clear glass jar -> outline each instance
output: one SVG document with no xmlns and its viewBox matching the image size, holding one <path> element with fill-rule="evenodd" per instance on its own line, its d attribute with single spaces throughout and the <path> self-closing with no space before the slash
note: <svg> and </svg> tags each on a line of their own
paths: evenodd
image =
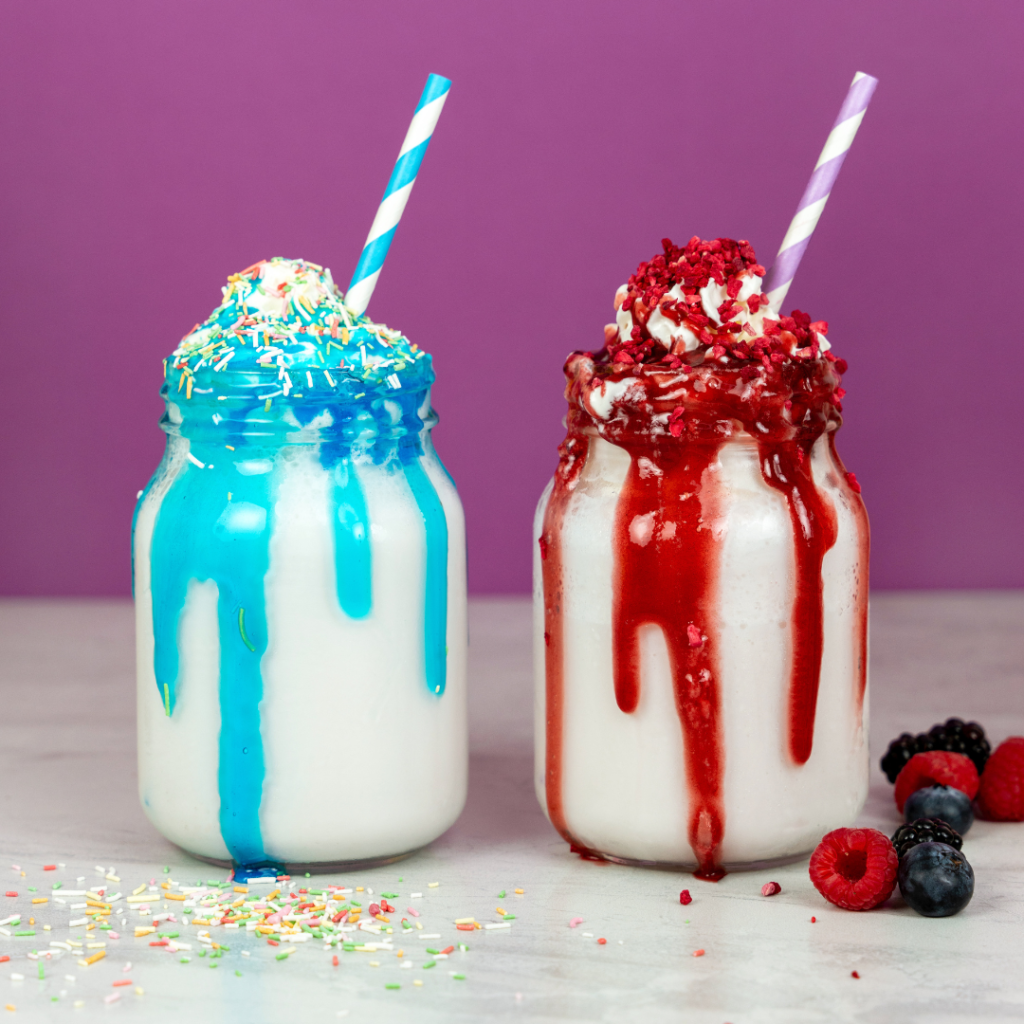
<svg viewBox="0 0 1024 1024">
<path fill-rule="evenodd" d="M 854 823 L 867 793 L 867 635 L 868 523 L 855 480 L 846 473 L 834 449 L 838 402 L 828 404 L 839 381 L 827 369 L 807 419 L 784 406 L 798 391 L 749 396 L 729 374 L 715 368 L 615 378 L 603 381 L 585 357 L 568 363 L 570 414 L 558 472 L 540 500 L 535 525 L 536 790 L 549 819 L 580 853 L 616 860 L 693 868 L 712 880 L 726 869 L 786 859 L 810 851 L 828 830 Z"/>
<path fill-rule="evenodd" d="M 132 532 L 137 631 L 139 787 L 145 813 L 163 836 L 200 859 L 232 863 L 243 873 L 389 860 L 426 845 L 453 824 L 464 804 L 467 780 L 465 531 L 460 497 L 430 443 L 435 418 L 426 389 L 304 405 L 300 396 L 276 405 L 240 395 L 192 394 L 186 403 L 165 386 L 167 447 L 163 461 L 139 500 Z"/>
</svg>

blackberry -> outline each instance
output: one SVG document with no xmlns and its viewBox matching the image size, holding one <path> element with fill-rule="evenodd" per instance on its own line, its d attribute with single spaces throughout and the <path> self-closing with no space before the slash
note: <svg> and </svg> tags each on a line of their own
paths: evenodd
<svg viewBox="0 0 1024 1024">
<path fill-rule="evenodd" d="M 893 835 L 891 841 L 900 859 L 912 848 L 922 843 L 931 842 L 943 843 L 959 851 L 962 847 L 962 836 L 944 821 L 933 818 L 921 818 L 899 827 Z"/>
<path fill-rule="evenodd" d="M 980 775 L 984 768 L 991 750 L 983 728 L 976 722 L 966 722 L 953 716 L 943 724 L 936 724 L 926 733 L 917 734 L 903 733 L 891 743 L 885 755 L 881 760 L 881 767 L 890 782 L 894 783 L 901 770 L 914 754 L 935 750 L 947 751 L 964 754 L 972 760 Z"/>
</svg>

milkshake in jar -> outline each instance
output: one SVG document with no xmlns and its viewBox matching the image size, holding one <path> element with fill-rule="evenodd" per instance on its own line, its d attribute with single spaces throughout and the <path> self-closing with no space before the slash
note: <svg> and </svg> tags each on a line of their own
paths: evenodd
<svg viewBox="0 0 1024 1024">
<path fill-rule="evenodd" d="M 825 325 L 800 312 L 773 315 L 761 288 L 764 272 L 746 241 L 692 239 L 684 248 L 665 240 L 662 252 L 643 265 L 615 295 L 616 323 L 605 328 L 605 346 L 598 352 L 575 352 L 566 363 L 567 431 L 555 477 L 540 500 L 535 525 L 536 788 L 551 823 L 579 853 L 616 860 L 694 868 L 701 877 L 716 879 L 729 869 L 804 855 L 831 829 L 852 824 L 864 803 L 868 786 L 867 713 L 868 524 L 859 487 L 835 451 L 846 363 L 832 353 Z"/>
<path fill-rule="evenodd" d="M 233 863 L 242 876 L 298 867 L 388 860 L 424 846 L 453 824 L 467 792 L 465 523 L 456 489 L 430 443 L 432 359 L 399 333 L 348 310 L 328 270 L 301 260 L 271 259 L 230 277 L 220 305 L 165 361 L 166 455 L 138 502 L 133 530 L 137 641 L 139 790 L 146 815 L 166 838 L 198 858 Z"/>
</svg>

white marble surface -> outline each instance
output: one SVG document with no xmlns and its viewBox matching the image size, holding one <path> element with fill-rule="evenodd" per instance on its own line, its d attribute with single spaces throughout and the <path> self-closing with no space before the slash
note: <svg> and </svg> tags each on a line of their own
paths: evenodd
<svg viewBox="0 0 1024 1024">
<path fill-rule="evenodd" d="M 482 1020 L 652 1022 L 684 1020 L 701 1024 L 826 1021 L 902 1022 L 1004 1021 L 1024 1019 L 1024 825 L 977 823 L 964 844 L 977 876 L 976 898 L 960 916 L 938 921 L 918 917 L 897 899 L 870 914 L 845 913 L 826 904 L 811 886 L 803 863 L 765 873 L 733 874 L 715 886 L 673 873 L 585 863 L 570 855 L 537 808 L 531 785 L 531 693 L 528 604 L 520 599 L 476 600 L 471 609 L 471 783 L 468 807 L 457 825 L 428 849 L 393 867 L 324 878 L 402 892 L 423 891 L 421 921 L 446 944 L 467 936 L 453 928 L 456 916 L 493 920 L 500 889 L 510 893 L 500 904 L 517 915 L 512 930 L 472 933 L 468 951 L 424 972 L 423 940 L 405 942 L 407 970 L 395 955 L 343 954 L 339 967 L 313 942 L 282 963 L 265 942 L 235 931 L 217 970 L 196 957 L 188 964 L 129 935 L 108 943 L 106 960 L 84 970 L 70 957 L 44 965 L 44 980 L 26 953 L 46 941 L 0 937 L 0 1004 L 33 1021 L 101 1018 L 215 1021 L 433 1021 Z M 99 882 L 95 866 L 116 867 L 125 888 L 162 876 L 165 864 L 178 882 L 221 876 L 164 843 L 141 814 L 135 791 L 131 614 L 125 602 L 6 600 L 0 604 L 0 887 L 19 889 L 19 899 L 0 896 L 0 919 L 17 909 L 29 914 L 27 886 Z M 872 622 L 872 747 L 875 762 L 889 739 L 903 729 L 918 731 L 951 714 L 980 719 L 995 740 L 1024 732 L 1024 593 L 944 594 L 876 594 Z M 877 770 L 863 823 L 891 831 L 897 823 L 889 786 Z M 38 924 L 51 922 L 55 939 L 66 937 L 68 910 L 51 902 L 37 909 Z M 766 900 L 758 893 L 769 877 L 782 883 L 783 894 Z M 690 907 L 677 903 L 682 886 L 694 893 Z M 111 983 L 127 976 L 134 985 L 116 990 Z M 66 865 L 56 872 L 41 872 L 52 861 Z"/>
</svg>

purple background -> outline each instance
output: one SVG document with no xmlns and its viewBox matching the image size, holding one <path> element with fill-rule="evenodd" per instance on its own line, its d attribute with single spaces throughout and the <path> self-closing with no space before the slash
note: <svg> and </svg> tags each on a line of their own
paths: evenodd
<svg viewBox="0 0 1024 1024">
<path fill-rule="evenodd" d="M 747 237 L 770 264 L 854 71 L 870 72 L 882 81 L 787 302 L 830 322 L 834 348 L 851 363 L 840 451 L 861 480 L 873 525 L 873 583 L 883 587 L 1024 587 L 1024 359 L 1020 270 L 1024 4 L 1020 0 L 804 2 L 468 0 L 369 4 L 324 0 L 6 1 L 0 38 L 0 591 L 10 594 L 121 594 L 129 591 L 128 529 L 135 496 L 160 460 L 160 360 L 217 302 L 226 276 L 265 256 L 299 256 L 327 264 L 347 283 L 427 72 L 443 73 L 455 84 L 369 311 L 436 356 L 437 448 L 459 483 L 469 520 L 471 587 L 479 593 L 529 589 L 530 519 L 561 439 L 561 363 L 570 349 L 599 347 L 615 289 L 664 236 Z"/>
</svg>

